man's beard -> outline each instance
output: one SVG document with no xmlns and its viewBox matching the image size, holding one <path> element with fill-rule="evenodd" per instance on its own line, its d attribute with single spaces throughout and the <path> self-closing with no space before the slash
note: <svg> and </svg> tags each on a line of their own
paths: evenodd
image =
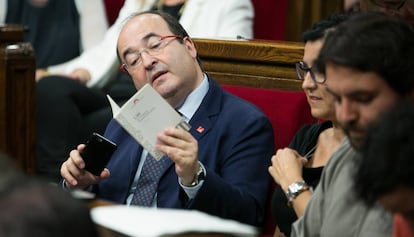
<svg viewBox="0 0 414 237">
<path fill-rule="evenodd" d="M 354 123 L 348 123 L 346 124 L 340 124 L 340 125 L 344 131 L 351 145 L 355 150 L 360 151 L 362 148 L 366 140 L 366 136 L 365 132 L 364 133 L 363 135 L 358 136 L 352 135 L 350 131 L 353 130 L 362 131 L 366 131 L 365 129 L 362 129 L 359 127 Z"/>
</svg>

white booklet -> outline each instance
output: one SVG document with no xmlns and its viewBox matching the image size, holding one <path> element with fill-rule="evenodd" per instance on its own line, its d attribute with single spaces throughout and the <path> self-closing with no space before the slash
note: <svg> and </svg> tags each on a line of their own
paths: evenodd
<svg viewBox="0 0 414 237">
<path fill-rule="evenodd" d="M 113 117 L 121 126 L 157 160 L 161 159 L 164 154 L 161 152 L 155 149 L 155 147 L 157 140 L 156 135 L 161 132 L 167 127 L 180 127 L 188 131 L 191 127 L 174 108 L 164 100 L 165 99 L 148 84 L 146 84 L 138 91 L 120 108 L 109 95 L 107 95 L 112 109 Z"/>
<path fill-rule="evenodd" d="M 259 236 L 259 230 L 255 227 L 238 222 L 234 220 L 225 219 L 214 216 L 195 210 L 186 210 L 162 208 L 151 208 L 135 206 L 117 205 L 111 205 L 92 208 L 91 213 L 92 220 L 97 224 L 105 228 L 127 236 L 142 237 L 180 236 L 226 236 L 249 237 L 254 237 Z"/>
</svg>

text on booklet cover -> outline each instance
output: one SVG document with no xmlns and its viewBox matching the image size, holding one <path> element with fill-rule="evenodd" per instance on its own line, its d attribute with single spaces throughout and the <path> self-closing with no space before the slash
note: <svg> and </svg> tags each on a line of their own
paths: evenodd
<svg viewBox="0 0 414 237">
<path fill-rule="evenodd" d="M 187 131 L 190 129 L 190 125 L 186 122 L 183 119 L 178 112 L 165 101 L 160 94 L 148 84 L 146 84 L 138 91 L 120 108 L 112 99 L 109 95 L 107 95 L 112 109 L 114 119 L 139 143 L 156 159 L 159 160 L 165 154 L 155 149 L 155 147 L 157 140 L 156 135 L 168 127 L 181 127 Z"/>
</svg>

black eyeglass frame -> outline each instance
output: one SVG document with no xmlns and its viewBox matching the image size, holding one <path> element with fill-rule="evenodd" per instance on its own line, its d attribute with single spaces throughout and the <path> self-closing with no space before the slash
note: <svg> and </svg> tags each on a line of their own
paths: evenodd
<svg viewBox="0 0 414 237">
<path fill-rule="evenodd" d="M 380 7 L 386 8 L 388 9 L 399 10 L 405 4 L 406 0 L 394 1 L 393 3 L 393 1 L 375 0 L 370 0 L 371 3 Z"/>
<path fill-rule="evenodd" d="M 322 84 L 326 81 L 326 77 L 324 76 L 320 78 L 317 79 L 317 78 L 314 71 L 313 72 L 313 67 L 309 67 L 305 62 L 301 61 L 297 62 L 296 62 L 295 66 L 296 70 L 296 73 L 299 79 L 303 81 L 304 79 L 305 81 L 305 75 L 308 73 L 310 73 L 311 78 L 314 82 L 318 84 Z M 302 77 L 302 72 L 304 72 L 303 76 Z"/>
</svg>

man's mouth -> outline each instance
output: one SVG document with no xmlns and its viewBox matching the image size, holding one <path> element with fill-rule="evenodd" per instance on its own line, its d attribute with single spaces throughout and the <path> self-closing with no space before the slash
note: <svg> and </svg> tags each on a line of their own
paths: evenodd
<svg viewBox="0 0 414 237">
<path fill-rule="evenodd" d="M 151 83 L 155 83 L 153 82 L 155 81 L 163 75 L 167 73 L 167 71 L 158 71 L 152 75 L 151 79 Z"/>
</svg>

